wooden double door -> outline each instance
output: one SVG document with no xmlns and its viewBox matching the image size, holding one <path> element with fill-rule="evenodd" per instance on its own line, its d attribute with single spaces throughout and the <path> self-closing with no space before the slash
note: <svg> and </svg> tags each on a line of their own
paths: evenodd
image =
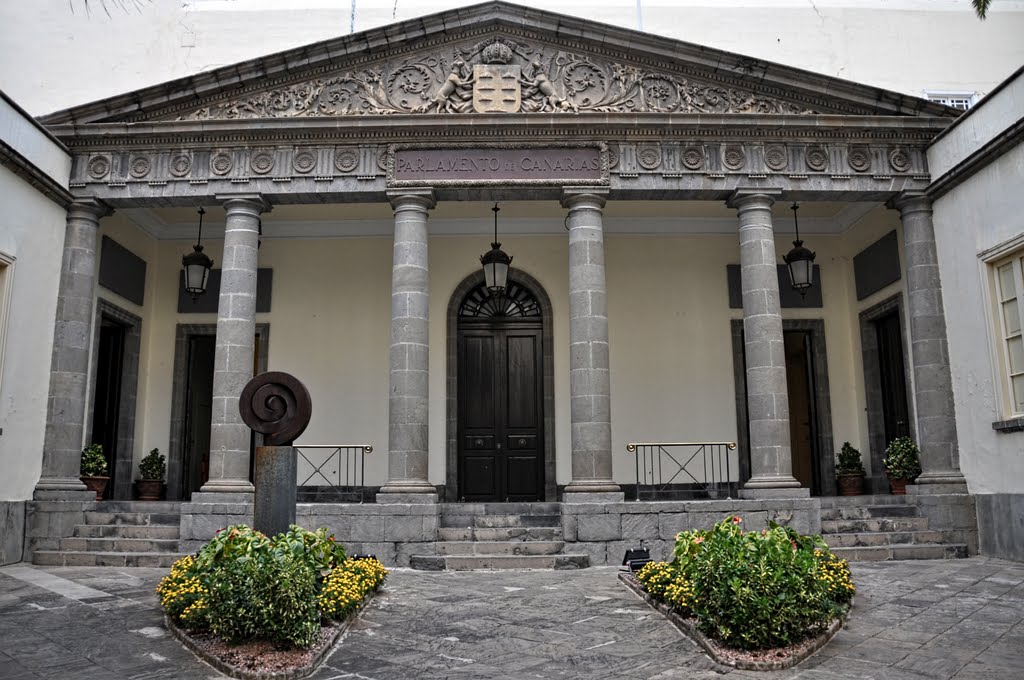
<svg viewBox="0 0 1024 680">
<path fill-rule="evenodd" d="M 493 319 L 460 320 L 458 332 L 458 495 L 464 501 L 536 501 L 544 498 L 542 327 L 538 322 L 497 320 Z"/>
</svg>

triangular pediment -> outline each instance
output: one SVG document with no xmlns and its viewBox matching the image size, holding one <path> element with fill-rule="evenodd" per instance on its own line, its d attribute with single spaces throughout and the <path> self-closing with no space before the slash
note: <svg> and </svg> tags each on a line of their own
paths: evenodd
<svg viewBox="0 0 1024 680">
<path fill-rule="evenodd" d="M 952 115 L 946 107 L 905 95 L 713 49 L 502 2 L 492 2 L 409 21 L 284 52 L 45 116 L 46 124 L 158 121 L 183 121 L 444 114 L 454 116 L 481 114 L 733 114 Z"/>
</svg>

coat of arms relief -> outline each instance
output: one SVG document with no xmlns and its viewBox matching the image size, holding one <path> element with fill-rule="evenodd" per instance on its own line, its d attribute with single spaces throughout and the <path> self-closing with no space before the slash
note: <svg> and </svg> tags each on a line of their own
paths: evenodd
<svg viewBox="0 0 1024 680">
<path fill-rule="evenodd" d="M 388 61 L 360 70 L 285 86 L 206 106 L 178 116 L 178 120 L 434 113 L 467 114 L 476 113 L 591 112 L 614 113 L 653 112 L 701 113 L 817 113 L 804 105 L 744 89 L 608 61 L 547 46 L 535 46 L 501 38 L 492 38 L 474 44 L 454 47 L 450 57 L 432 54 Z"/>
</svg>

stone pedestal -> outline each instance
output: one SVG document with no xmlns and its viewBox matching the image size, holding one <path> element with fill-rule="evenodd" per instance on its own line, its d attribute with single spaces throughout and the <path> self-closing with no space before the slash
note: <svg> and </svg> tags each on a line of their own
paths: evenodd
<svg viewBox="0 0 1024 680">
<path fill-rule="evenodd" d="M 256 448 L 255 461 L 254 528 L 269 536 L 287 532 L 290 525 L 295 524 L 297 496 L 297 455 L 293 446 L 264 446 Z"/>
</svg>

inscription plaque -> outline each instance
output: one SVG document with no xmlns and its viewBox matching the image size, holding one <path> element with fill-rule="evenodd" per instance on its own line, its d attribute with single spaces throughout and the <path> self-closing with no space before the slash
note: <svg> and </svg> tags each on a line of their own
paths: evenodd
<svg viewBox="0 0 1024 680">
<path fill-rule="evenodd" d="M 543 146 L 491 147 L 484 146 L 439 148 L 394 145 L 390 151 L 388 163 L 388 186 L 430 186 L 498 184 L 511 185 L 545 184 L 566 185 L 608 185 L 607 148 L 602 144 L 566 146 L 547 145 Z"/>
</svg>

